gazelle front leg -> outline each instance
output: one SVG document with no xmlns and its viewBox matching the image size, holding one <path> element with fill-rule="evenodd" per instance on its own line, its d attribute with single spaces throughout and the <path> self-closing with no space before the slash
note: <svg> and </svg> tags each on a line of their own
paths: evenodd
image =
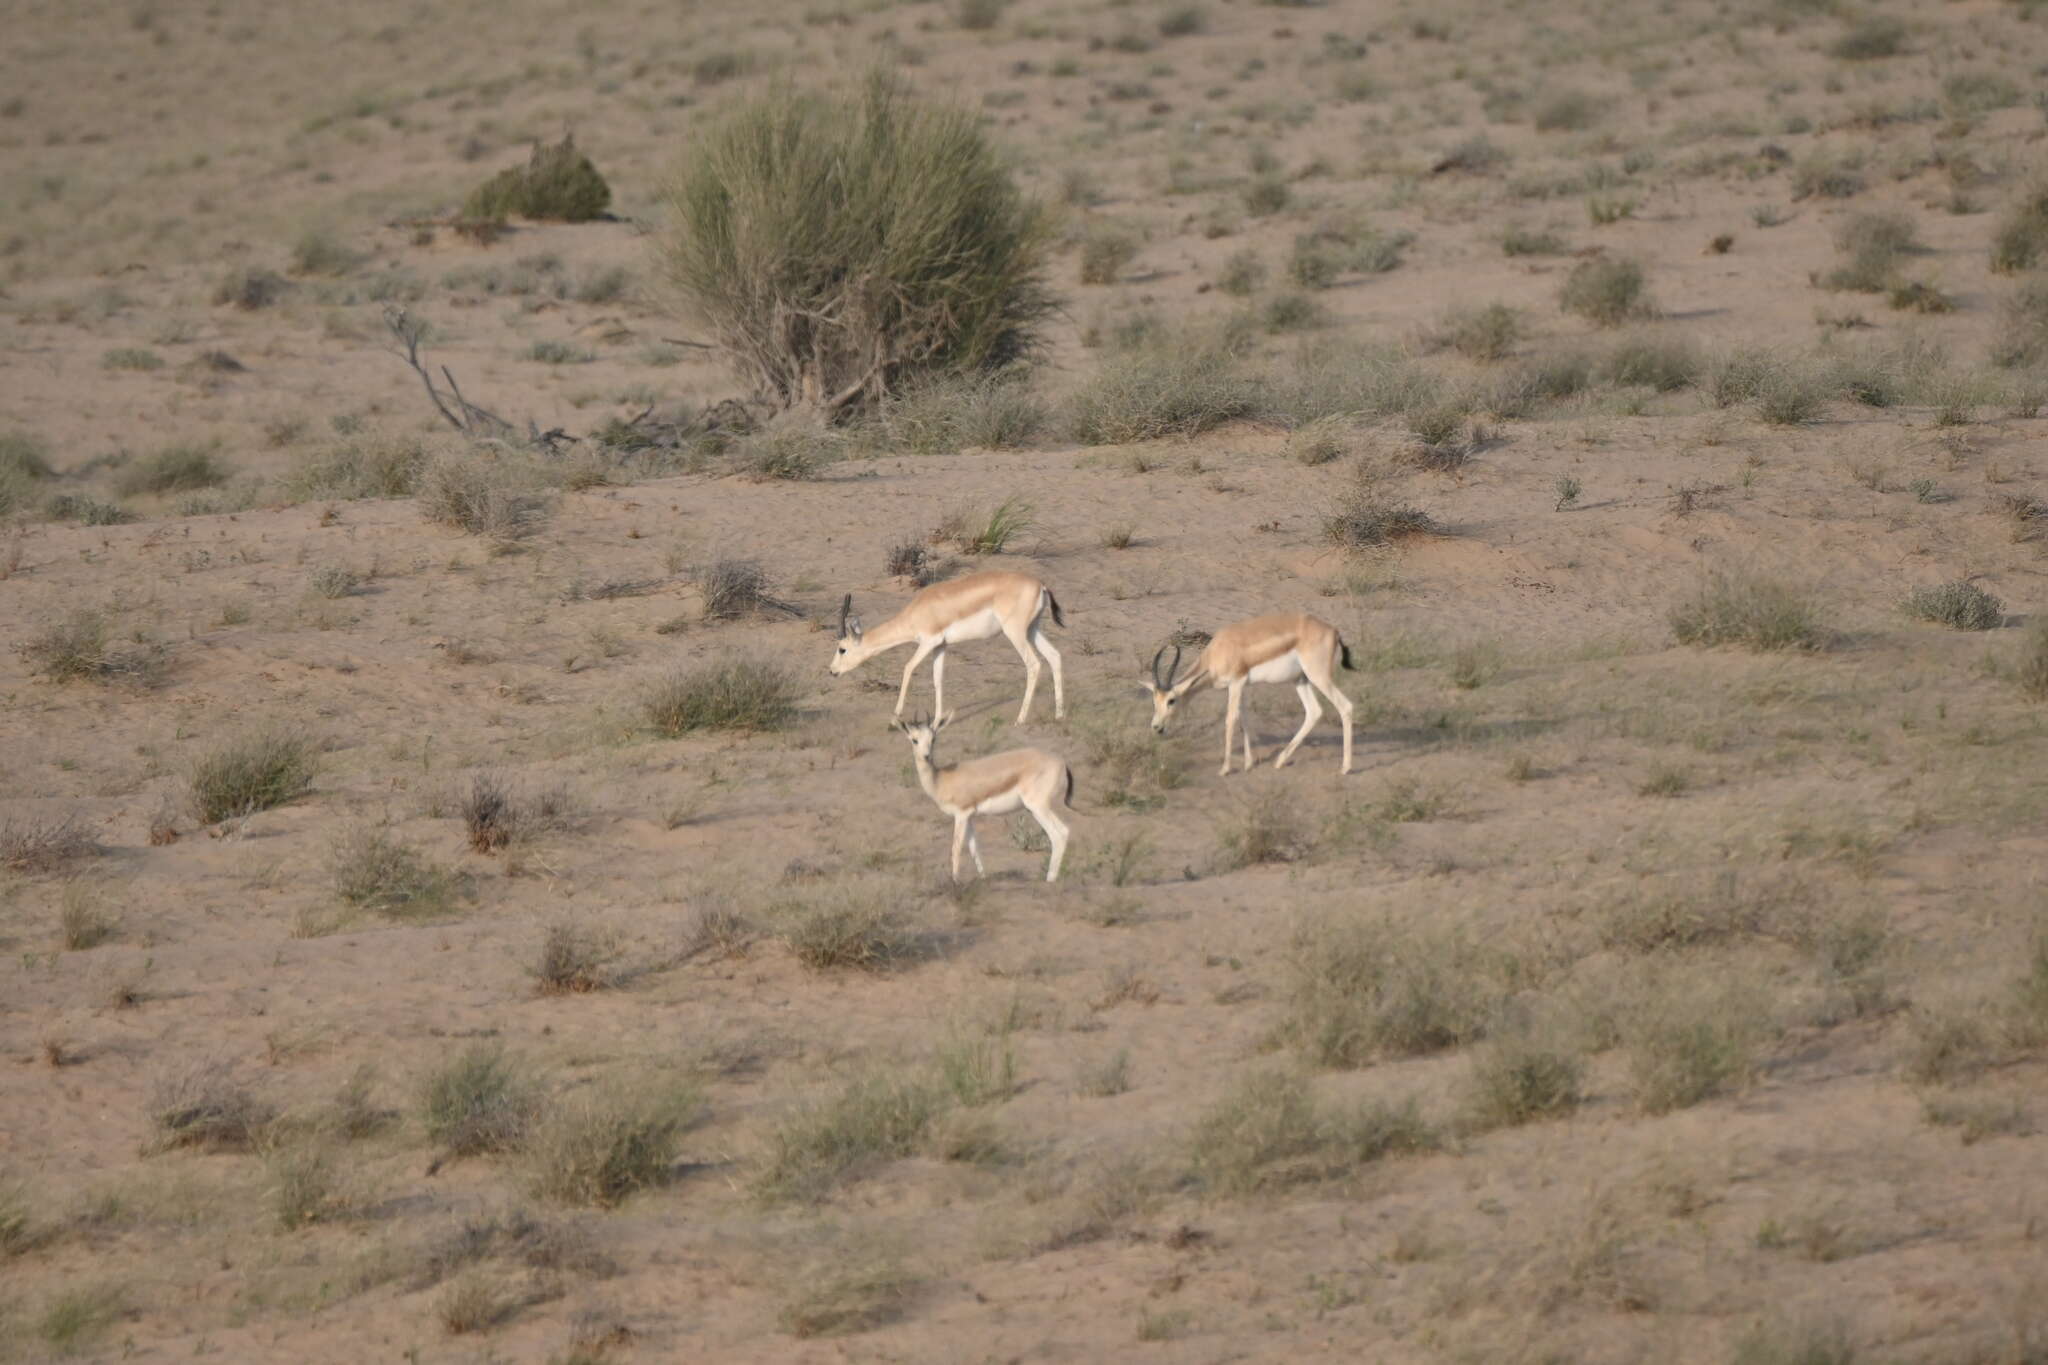
<svg viewBox="0 0 2048 1365">
<path fill-rule="evenodd" d="M 1288 761 L 1320 718 L 1322 708 L 1314 690 L 1307 681 L 1297 682 L 1296 690 L 1305 712 L 1304 720 L 1299 730 L 1275 760 L 1274 766 L 1277 770 Z"/>
<path fill-rule="evenodd" d="M 899 720 L 907 701 L 908 691 L 916 669 L 943 642 L 935 641 L 931 644 L 919 644 L 912 656 L 903 673 L 894 715 Z"/>
<path fill-rule="evenodd" d="M 971 814 L 963 817 L 963 823 L 966 833 L 966 842 L 968 851 L 975 866 L 977 877 L 986 876 L 984 865 L 978 847 L 978 840 L 973 825 L 973 818 Z"/>
<path fill-rule="evenodd" d="M 1241 680 L 1230 685 L 1227 696 L 1226 719 L 1224 734 L 1222 777 L 1230 774 L 1235 733 L 1240 721 L 1240 711 L 1244 685 Z M 1249 738 L 1247 733 L 1246 743 L 1247 763 L 1249 768 Z"/>
<path fill-rule="evenodd" d="M 961 855 L 970 833 L 971 814 L 963 813 L 956 817 L 951 856 L 951 878 L 956 884 L 960 879 Z"/>
<path fill-rule="evenodd" d="M 933 650 L 931 656 L 931 670 L 934 686 L 935 697 L 933 714 L 935 718 L 944 717 L 946 713 L 943 704 L 943 680 L 947 649 L 942 640 Z"/>
</svg>

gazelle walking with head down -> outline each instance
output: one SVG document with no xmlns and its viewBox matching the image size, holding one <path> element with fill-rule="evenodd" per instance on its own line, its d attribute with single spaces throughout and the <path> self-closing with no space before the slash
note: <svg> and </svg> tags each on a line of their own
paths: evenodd
<svg viewBox="0 0 2048 1365">
<path fill-rule="evenodd" d="M 1045 585 L 1027 575 L 1006 571 L 988 571 L 931 585 L 917 593 L 903 610 L 871 631 L 863 632 L 859 618 L 852 614 L 852 594 L 843 598 L 836 652 L 828 670 L 834 676 L 847 673 L 876 655 L 907 643 L 916 647 L 904 671 L 893 718 L 900 720 L 914 671 L 929 656 L 935 692 L 934 715 L 943 715 L 944 666 L 948 645 L 1004 635 L 1022 657 L 1028 677 L 1017 724 L 1027 721 L 1041 673 L 1040 655 L 1051 665 L 1056 719 L 1065 717 L 1061 656 L 1042 632 L 1045 617 L 1064 627 L 1059 604 Z"/>
<path fill-rule="evenodd" d="M 1334 684 L 1336 668 L 1353 669 L 1349 649 L 1334 627 L 1310 615 L 1289 613 L 1262 616 L 1234 624 L 1215 634 L 1186 678 L 1176 681 L 1182 650 L 1175 645 L 1173 661 L 1162 674 L 1160 666 L 1165 648 L 1154 655 L 1147 689 L 1154 703 L 1153 730 L 1163 735 L 1176 704 L 1202 681 L 1228 689 L 1222 773 L 1229 776 L 1234 732 L 1242 722 L 1242 697 L 1246 683 L 1293 682 L 1306 714 L 1301 727 L 1274 761 L 1275 769 L 1285 765 L 1323 714 L 1316 692 L 1328 697 L 1340 717 L 1343 736 L 1341 775 L 1351 772 L 1353 744 L 1353 704 Z M 1252 768 L 1252 738 L 1245 724 L 1243 741 L 1244 769 Z"/>
<path fill-rule="evenodd" d="M 931 757 L 936 736 L 952 720 L 951 714 L 941 714 L 929 722 L 916 721 L 899 727 L 910 741 L 920 785 L 941 809 L 955 820 L 950 873 L 958 882 L 963 844 L 972 857 L 977 875 L 986 875 L 972 824 L 976 815 L 999 815 L 1027 809 L 1047 835 L 1051 849 L 1046 881 L 1056 881 L 1069 839 L 1069 828 L 1053 811 L 1056 802 L 1070 808 L 1074 775 L 1061 757 L 1038 749 L 1024 748 L 939 767 Z"/>
</svg>

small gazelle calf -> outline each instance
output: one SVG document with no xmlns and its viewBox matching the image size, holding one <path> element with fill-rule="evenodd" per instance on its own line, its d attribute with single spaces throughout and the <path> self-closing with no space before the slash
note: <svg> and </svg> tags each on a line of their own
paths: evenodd
<svg viewBox="0 0 2048 1365">
<path fill-rule="evenodd" d="M 962 845 L 972 856 L 977 875 L 986 875 L 972 823 L 977 815 L 1001 815 L 1024 809 L 1029 811 L 1047 835 L 1051 849 L 1046 881 L 1056 881 L 1069 838 L 1069 828 L 1054 812 L 1055 802 L 1071 808 L 1074 775 L 1061 757 L 1038 749 L 1022 748 L 942 767 L 935 764 L 931 754 L 937 733 L 951 723 L 951 713 L 930 721 L 891 725 L 902 730 L 910 742 L 920 784 L 941 810 L 955 818 L 951 866 L 952 880 L 959 881 Z"/>
<path fill-rule="evenodd" d="M 1240 724 L 1243 691 L 1247 683 L 1293 682 L 1306 713 L 1301 727 L 1273 762 L 1276 770 L 1287 762 L 1323 714 L 1316 692 L 1328 697 L 1340 717 L 1343 735 L 1341 775 L 1351 772 L 1353 743 L 1353 703 L 1335 686 L 1334 673 L 1339 664 L 1348 671 L 1353 668 L 1349 649 L 1334 627 L 1311 615 L 1291 613 L 1262 616 L 1233 624 L 1214 635 L 1191 673 L 1176 682 L 1182 650 L 1176 645 L 1172 663 L 1162 675 L 1160 664 L 1165 648 L 1155 653 L 1146 689 L 1153 700 L 1153 731 L 1163 735 L 1174 706 L 1203 680 L 1229 690 L 1224 732 L 1222 776 L 1230 773 L 1234 732 Z M 1243 733 L 1244 769 L 1251 769 L 1253 741 L 1246 723 Z"/>
</svg>

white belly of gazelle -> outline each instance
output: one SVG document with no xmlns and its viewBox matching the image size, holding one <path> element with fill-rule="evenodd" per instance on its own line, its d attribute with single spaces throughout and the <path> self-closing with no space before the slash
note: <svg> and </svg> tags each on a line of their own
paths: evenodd
<svg viewBox="0 0 2048 1365">
<path fill-rule="evenodd" d="M 1298 651 L 1289 652 L 1255 666 L 1247 674 L 1248 681 L 1254 683 L 1282 683 L 1294 681 L 1304 676 L 1304 671 Z"/>
</svg>

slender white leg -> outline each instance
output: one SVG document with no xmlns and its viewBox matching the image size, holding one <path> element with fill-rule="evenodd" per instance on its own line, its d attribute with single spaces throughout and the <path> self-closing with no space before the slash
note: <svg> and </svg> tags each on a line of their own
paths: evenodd
<svg viewBox="0 0 2048 1365">
<path fill-rule="evenodd" d="M 1051 644 L 1040 625 L 1035 623 L 1031 629 L 1029 637 L 1031 643 L 1051 667 L 1055 700 L 1055 720 L 1064 718 L 1064 700 L 1062 659 L 1060 654 Z"/>
<path fill-rule="evenodd" d="M 978 876 L 986 876 L 985 869 L 978 847 L 978 839 L 974 830 L 972 815 L 963 817 L 968 850 L 970 854 Z"/>
<path fill-rule="evenodd" d="M 951 872 L 952 880 L 957 883 L 960 878 L 961 853 L 969 832 L 970 816 L 962 815 L 956 818 L 951 859 Z"/>
<path fill-rule="evenodd" d="M 1353 705 L 1348 697 L 1331 685 L 1323 689 L 1337 711 L 1341 722 L 1343 734 L 1343 752 L 1340 776 L 1349 774 L 1352 769 L 1353 729 Z"/>
<path fill-rule="evenodd" d="M 899 695 L 894 714 L 900 719 L 907 697 L 912 678 L 917 668 L 928 656 L 937 643 L 931 645 L 919 644 L 904 671 L 899 691 Z"/>
<path fill-rule="evenodd" d="M 1031 812 L 1047 834 L 1051 847 L 1051 852 L 1046 879 L 1049 883 L 1057 879 L 1069 839 L 1069 829 L 1048 806 L 1032 807 Z"/>
<path fill-rule="evenodd" d="M 935 721 L 945 715 L 943 700 L 943 685 L 944 667 L 947 655 L 946 647 L 942 641 L 931 653 L 931 670 L 935 693 L 934 711 L 933 715 Z"/>
<path fill-rule="evenodd" d="M 1274 765 L 1276 769 L 1282 767 L 1295 752 L 1321 716 L 1322 709 L 1313 687 L 1306 681 L 1299 681 L 1296 685 L 1297 694 L 1304 708 L 1305 716 L 1301 727 L 1277 758 Z"/>
<path fill-rule="evenodd" d="M 1027 683 L 1021 708 L 1016 723 L 1021 725 L 1027 722 L 1042 668 L 1041 663 L 1030 647 L 1029 641 L 1021 631 L 1013 633 L 1006 630 L 1006 636 L 1020 655 L 1027 672 Z"/>
<path fill-rule="evenodd" d="M 1242 683 L 1230 685 L 1227 696 L 1226 717 L 1223 745 L 1223 763 L 1221 774 L 1226 777 L 1230 774 L 1235 730 L 1238 722 L 1242 690 Z"/>
</svg>

